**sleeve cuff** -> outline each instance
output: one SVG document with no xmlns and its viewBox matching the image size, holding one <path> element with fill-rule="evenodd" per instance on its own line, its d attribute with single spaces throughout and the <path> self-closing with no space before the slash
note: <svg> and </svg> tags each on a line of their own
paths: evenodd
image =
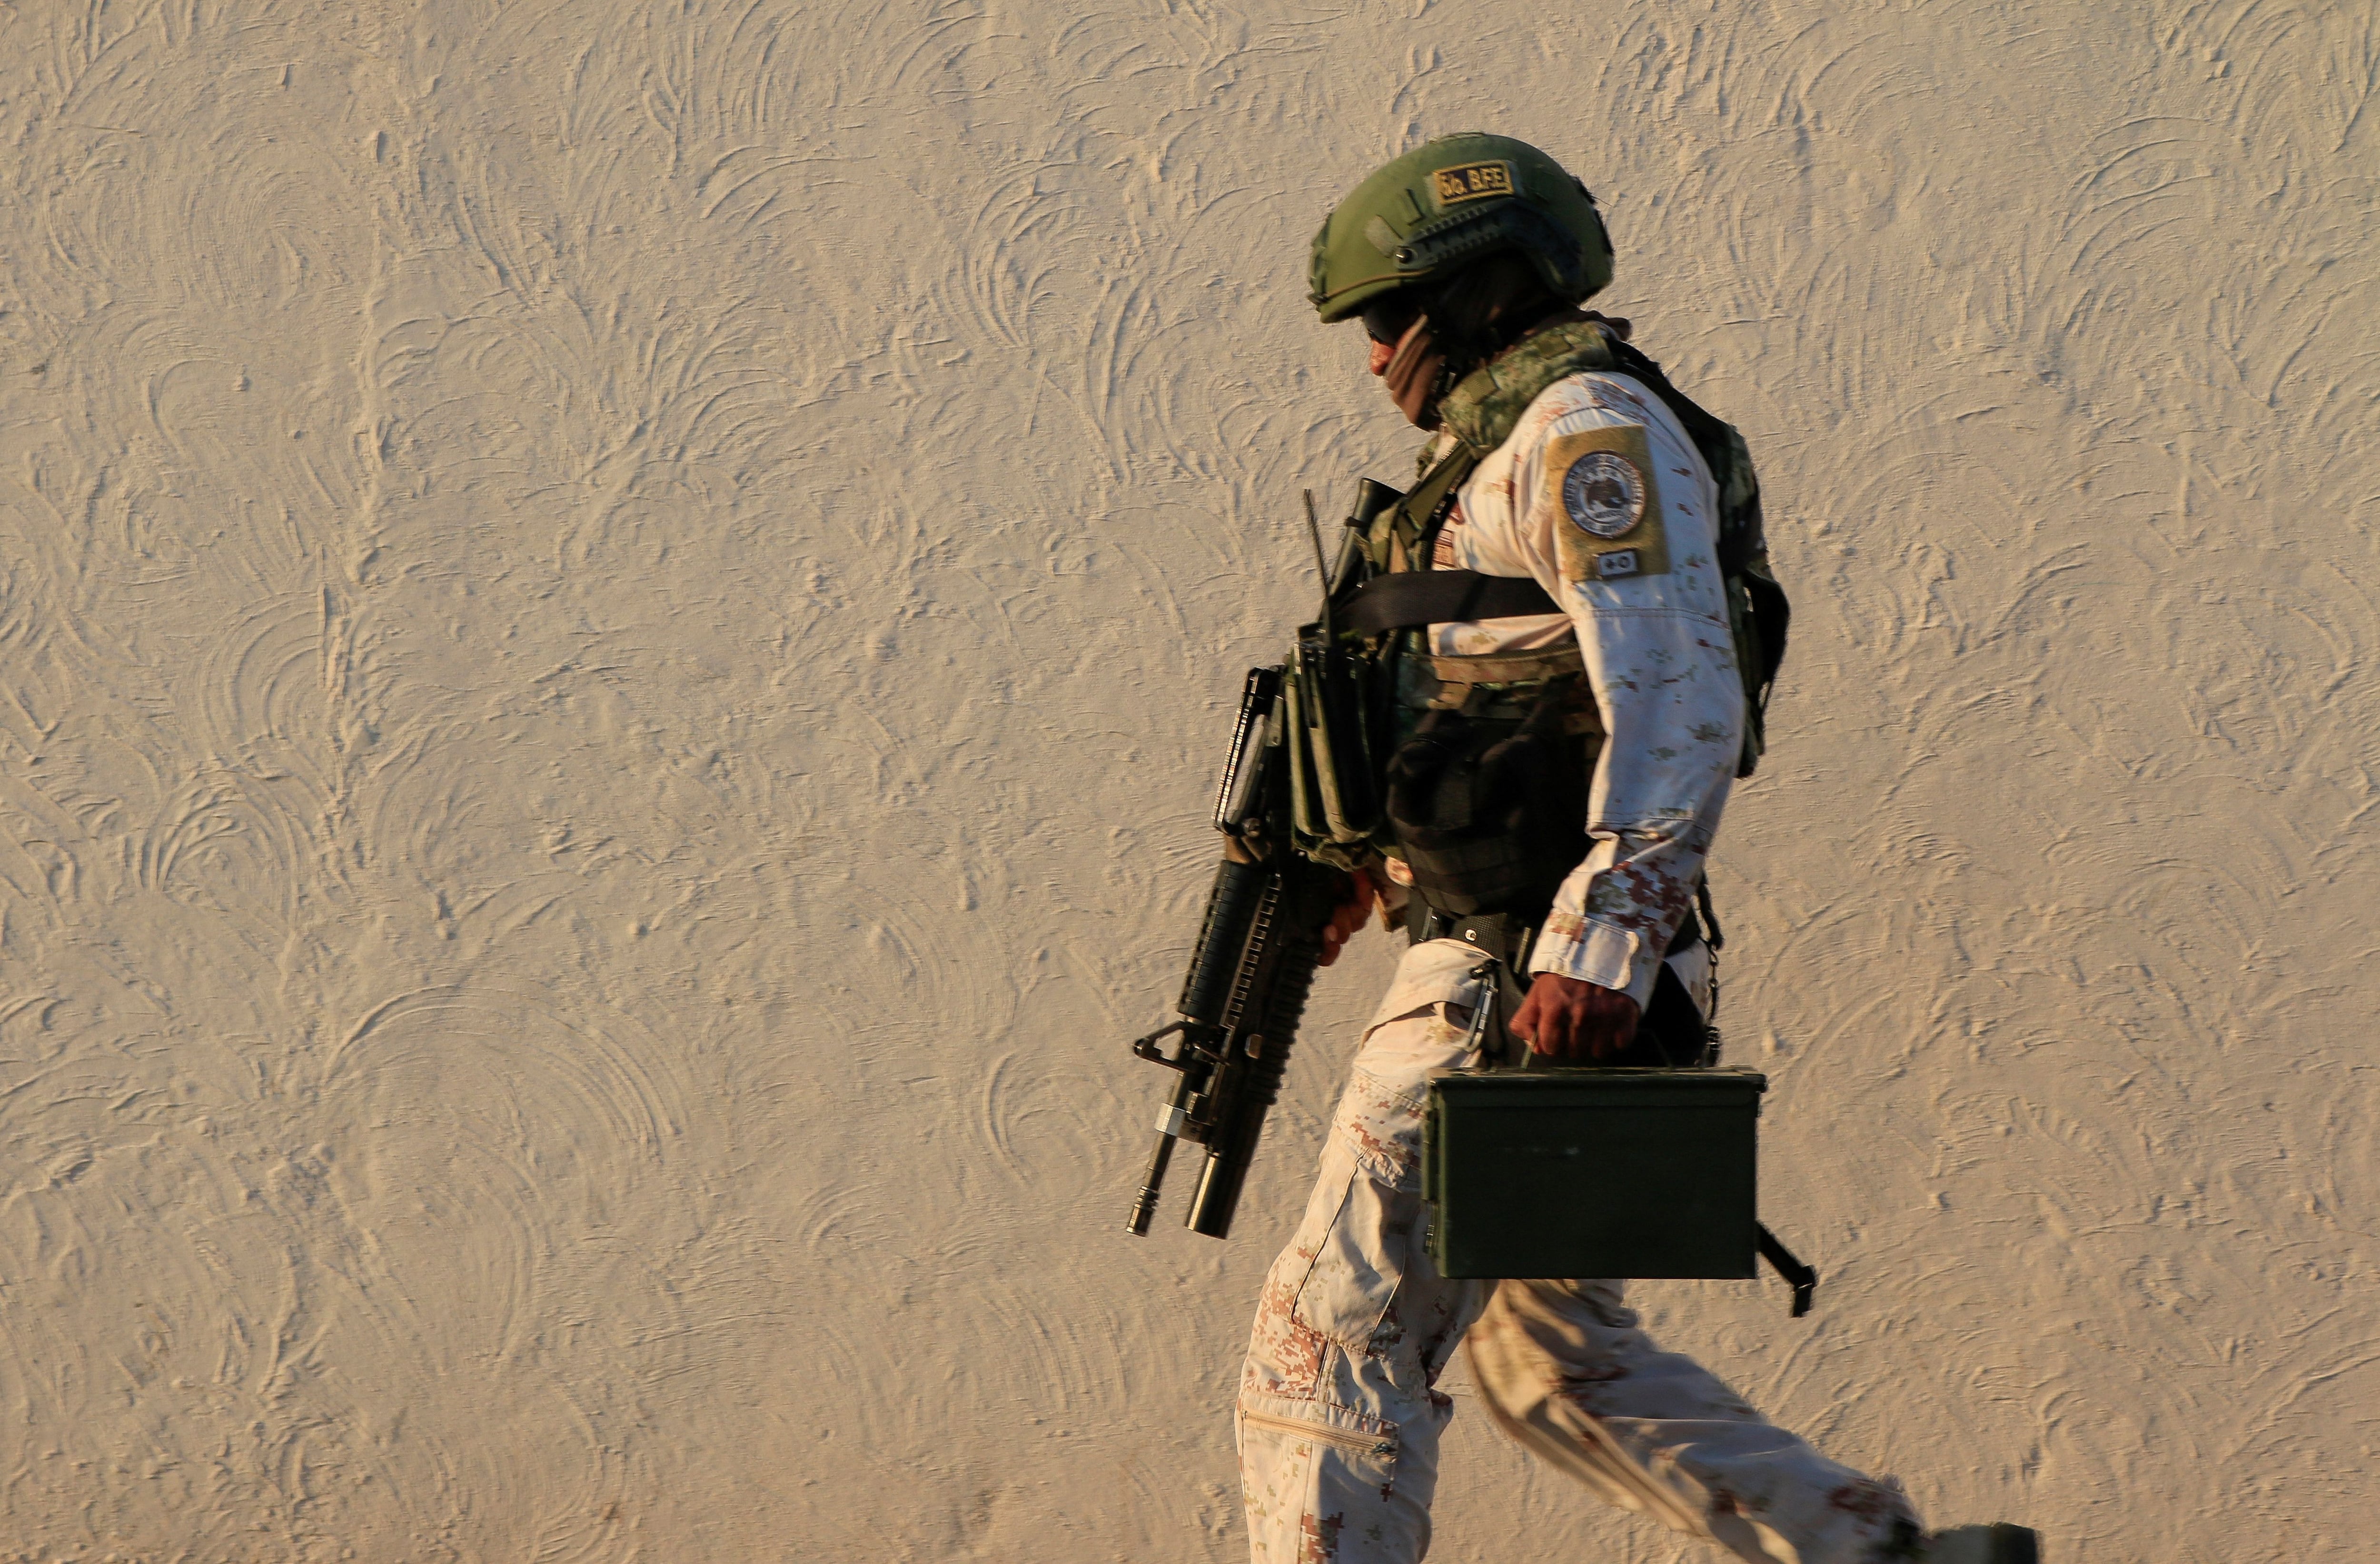
<svg viewBox="0 0 2380 1564">
<path fill-rule="evenodd" d="M 1597 919 L 1558 910 L 1551 915 L 1535 945 L 1529 963 L 1531 973 L 1548 971 L 1626 993 L 1643 1008 L 1647 1005 L 1658 975 L 1659 957 L 1646 957 L 1642 936 Z"/>
</svg>

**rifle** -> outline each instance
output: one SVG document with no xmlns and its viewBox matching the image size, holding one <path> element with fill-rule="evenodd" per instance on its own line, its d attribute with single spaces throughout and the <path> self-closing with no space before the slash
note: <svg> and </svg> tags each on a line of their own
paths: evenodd
<svg viewBox="0 0 2380 1564">
<path fill-rule="evenodd" d="M 1363 540 L 1376 518 L 1403 496 L 1386 485 L 1364 480 L 1334 565 L 1327 559 L 1312 492 L 1304 495 L 1305 518 L 1322 582 L 1318 621 L 1302 628 L 1288 664 L 1249 670 L 1214 808 L 1213 825 L 1227 838 L 1173 1023 L 1133 1042 L 1134 1055 L 1178 1072 L 1174 1089 L 1158 1120 L 1156 1144 L 1126 1230 L 1145 1237 L 1177 1140 L 1204 1144 L 1208 1155 L 1184 1224 L 1207 1237 L 1226 1237 L 1269 1110 L 1276 1099 L 1323 948 L 1322 932 L 1353 888 L 1343 865 L 1359 861 L 1378 812 L 1363 732 L 1374 722 L 1367 692 L 1385 693 L 1385 681 L 1363 679 L 1342 633 L 1338 604 L 1371 574 Z M 1170 1035 L 1181 1040 L 1170 1057 L 1160 1045 Z"/>
<path fill-rule="evenodd" d="M 1134 1055 L 1178 1072 L 1173 1091 L 1159 1118 L 1154 1151 L 1126 1229 L 1145 1237 L 1177 1140 L 1203 1144 L 1207 1155 L 1184 1223 L 1191 1230 L 1218 1239 L 1227 1236 L 1267 1113 L 1276 1099 L 1323 948 L 1322 932 L 1349 888 L 1347 874 L 1304 856 L 1293 843 L 1281 666 L 1250 669 L 1215 807 L 1214 825 L 1227 838 L 1173 1022 L 1132 1043 Z M 1170 1035 L 1181 1039 L 1170 1057 L 1160 1045 Z"/>
</svg>

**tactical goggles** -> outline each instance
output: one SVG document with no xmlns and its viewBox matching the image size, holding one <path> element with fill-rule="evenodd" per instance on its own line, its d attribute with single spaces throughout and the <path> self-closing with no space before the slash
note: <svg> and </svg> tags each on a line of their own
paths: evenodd
<svg viewBox="0 0 2380 1564">
<path fill-rule="evenodd" d="M 1411 296 L 1413 290 L 1403 290 L 1380 299 L 1362 312 L 1360 318 L 1366 335 L 1375 343 L 1394 348 L 1425 311 L 1422 301 Z"/>
</svg>

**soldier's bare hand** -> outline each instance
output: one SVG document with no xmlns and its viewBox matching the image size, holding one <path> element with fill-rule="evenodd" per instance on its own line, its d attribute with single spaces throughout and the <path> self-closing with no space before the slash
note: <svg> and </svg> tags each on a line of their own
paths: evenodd
<svg viewBox="0 0 2380 1564">
<path fill-rule="evenodd" d="M 1350 886 L 1347 896 L 1333 911 L 1330 922 L 1323 931 L 1323 951 L 1318 964 L 1326 968 L 1333 963 L 1348 940 L 1366 923 L 1378 894 L 1372 881 L 1365 872 L 1358 870 L 1349 874 Z"/>
<path fill-rule="evenodd" d="M 1512 1031 L 1530 1044 L 1534 1052 L 1554 1059 L 1576 1063 L 1615 1057 L 1633 1042 L 1641 1014 L 1637 1003 L 1624 993 L 1556 973 L 1543 972 L 1536 975 L 1522 1006 L 1511 1023 Z"/>
</svg>

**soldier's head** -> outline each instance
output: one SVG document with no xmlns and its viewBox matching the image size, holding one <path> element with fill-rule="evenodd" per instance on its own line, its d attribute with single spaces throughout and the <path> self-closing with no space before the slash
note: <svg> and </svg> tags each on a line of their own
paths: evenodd
<svg viewBox="0 0 2380 1564">
<path fill-rule="evenodd" d="M 1377 169 L 1334 209 L 1313 241 L 1309 274 L 1311 300 L 1326 324 L 1360 317 L 1372 340 L 1371 365 L 1405 413 L 1423 428 L 1436 427 L 1436 402 L 1455 382 L 1551 312 L 1582 302 L 1609 283 L 1613 264 L 1609 238 L 1587 189 L 1546 154 L 1517 140 L 1464 132 L 1434 141 Z"/>
</svg>

